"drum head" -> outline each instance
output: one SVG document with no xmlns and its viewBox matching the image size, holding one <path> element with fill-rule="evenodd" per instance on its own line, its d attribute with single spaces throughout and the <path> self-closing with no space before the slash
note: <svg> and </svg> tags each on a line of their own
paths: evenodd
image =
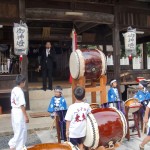
<svg viewBox="0 0 150 150">
<path fill-rule="evenodd" d="M 133 113 L 139 110 L 141 106 L 141 103 L 139 103 L 138 99 L 134 98 L 131 98 L 125 101 L 125 106 L 128 106 L 130 108 L 129 111 L 131 113 Z"/>
<path fill-rule="evenodd" d="M 86 147 L 96 149 L 98 147 L 99 143 L 99 137 L 100 139 L 99 135 L 99 131 L 98 126 L 96 120 L 93 115 L 94 114 L 89 114 L 87 117 L 87 125 L 86 136 L 84 140 L 84 142 L 83 142 Z"/>
<path fill-rule="evenodd" d="M 102 65 L 102 71 L 101 75 L 105 75 L 106 73 L 107 68 L 107 64 L 105 55 L 102 51 L 98 50 L 97 50 L 100 54 L 101 55 Z"/>
<path fill-rule="evenodd" d="M 85 68 L 84 59 L 82 55 L 82 52 L 80 50 L 76 50 L 76 51 L 71 53 L 69 65 L 71 75 L 74 79 L 78 79 L 79 77 L 84 76 Z"/>
<path fill-rule="evenodd" d="M 137 102 L 138 104 L 139 100 L 135 98 L 130 98 L 125 101 L 125 104 L 126 106 L 129 101 L 136 102 Z"/>
</svg>

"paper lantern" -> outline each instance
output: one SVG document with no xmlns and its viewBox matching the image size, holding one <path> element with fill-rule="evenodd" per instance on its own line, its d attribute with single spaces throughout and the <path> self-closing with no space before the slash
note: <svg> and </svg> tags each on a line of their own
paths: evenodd
<svg viewBox="0 0 150 150">
<path fill-rule="evenodd" d="M 27 55 L 28 51 L 28 28 L 26 24 L 21 22 L 20 24 L 16 23 L 15 23 L 13 28 L 14 40 L 14 51 L 16 55 Z"/>
</svg>

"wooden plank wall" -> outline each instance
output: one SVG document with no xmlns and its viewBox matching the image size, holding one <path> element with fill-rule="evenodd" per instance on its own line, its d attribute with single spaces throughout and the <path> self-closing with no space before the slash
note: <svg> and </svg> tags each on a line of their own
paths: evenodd
<svg viewBox="0 0 150 150">
<path fill-rule="evenodd" d="M 121 7 L 120 8 L 118 16 L 118 22 L 120 26 L 132 26 L 142 28 L 146 28 L 150 27 L 150 10 L 149 13 L 139 9 L 139 11 L 134 11 L 137 9 L 133 9 L 132 12 L 130 9 L 126 9 Z"/>
<path fill-rule="evenodd" d="M 0 18 L 18 18 L 19 16 L 18 10 L 18 6 L 16 2 L 17 1 L 13 1 L 9 2 L 7 0 L 2 3 L 0 3 Z"/>
</svg>

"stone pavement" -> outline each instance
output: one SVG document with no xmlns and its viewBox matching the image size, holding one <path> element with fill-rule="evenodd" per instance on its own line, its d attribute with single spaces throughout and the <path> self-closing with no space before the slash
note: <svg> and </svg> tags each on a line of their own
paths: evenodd
<svg viewBox="0 0 150 150">
<path fill-rule="evenodd" d="M 57 142 L 56 133 L 55 129 L 54 128 L 51 132 L 50 129 L 50 124 L 52 123 L 52 119 L 49 117 L 43 117 L 41 118 L 30 118 L 30 122 L 28 125 L 28 137 L 27 146 L 29 146 L 40 143 L 44 143 Z M 9 140 L 12 136 L 12 132 L 10 118 L 10 114 L 6 114 L 8 115 L 1 115 L 0 118 L 0 150 L 8 150 L 8 146 L 7 144 Z M 146 135 L 142 135 L 141 139 L 136 136 L 133 136 L 130 141 L 128 141 L 125 139 L 124 138 L 122 145 L 116 150 L 139 150 L 139 145 L 144 137 Z M 146 144 L 145 150 L 150 150 L 150 142 L 147 146 Z M 29 110 L 28 114 L 30 112 Z"/>
</svg>

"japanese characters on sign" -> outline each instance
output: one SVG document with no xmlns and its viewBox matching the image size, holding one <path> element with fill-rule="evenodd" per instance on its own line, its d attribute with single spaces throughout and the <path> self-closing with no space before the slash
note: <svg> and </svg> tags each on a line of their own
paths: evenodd
<svg viewBox="0 0 150 150">
<path fill-rule="evenodd" d="M 132 55 L 136 55 L 136 29 L 134 29 L 127 31 L 124 35 L 123 33 L 125 44 L 126 55 L 128 56 L 132 54 Z"/>
<path fill-rule="evenodd" d="M 21 23 L 19 24 L 15 23 L 14 26 L 13 30 L 14 36 L 14 50 L 16 55 L 27 55 L 28 51 L 28 28 L 26 24 L 25 23 Z"/>
</svg>

